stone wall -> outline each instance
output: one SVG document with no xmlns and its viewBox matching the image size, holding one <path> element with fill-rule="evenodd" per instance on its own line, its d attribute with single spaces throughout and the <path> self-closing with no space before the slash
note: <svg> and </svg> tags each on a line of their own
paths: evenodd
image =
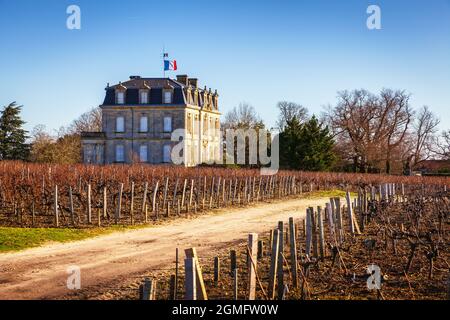
<svg viewBox="0 0 450 320">
<path fill-rule="evenodd" d="M 171 133 L 164 133 L 164 117 L 170 116 L 172 120 L 172 130 L 192 128 L 197 128 L 186 135 L 184 148 L 186 160 L 185 166 L 194 166 L 207 159 L 211 159 L 211 155 L 216 153 L 220 146 L 217 132 L 212 136 L 203 132 L 205 123 L 202 119 L 207 118 L 208 128 L 221 118 L 218 112 L 203 110 L 196 106 L 187 105 L 175 106 L 102 106 L 102 121 L 104 140 L 103 160 L 106 165 L 116 163 L 116 145 L 124 145 L 124 163 L 133 163 L 140 162 L 140 147 L 146 144 L 148 152 L 148 163 L 153 164 L 163 163 L 163 149 L 165 145 L 175 146 L 178 142 L 171 142 Z M 116 132 L 116 119 L 120 116 L 124 117 L 124 132 Z M 140 121 L 143 116 L 148 117 L 148 132 L 140 132 Z M 92 147 L 86 145 L 84 151 L 87 156 L 92 153 Z M 190 118 L 190 125 L 186 124 Z"/>
</svg>

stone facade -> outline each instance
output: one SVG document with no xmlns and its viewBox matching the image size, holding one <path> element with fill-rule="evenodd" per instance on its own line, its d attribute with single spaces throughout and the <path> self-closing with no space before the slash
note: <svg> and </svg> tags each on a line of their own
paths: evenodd
<svg viewBox="0 0 450 320">
<path fill-rule="evenodd" d="M 171 141 L 172 131 L 179 129 L 185 129 L 186 133 L 183 140 L 183 157 L 185 166 L 193 166 L 206 162 L 211 162 L 220 159 L 220 113 L 218 109 L 218 93 L 205 88 L 200 90 L 197 86 L 197 79 L 190 79 L 183 74 L 175 79 L 130 77 L 129 81 L 113 86 L 107 86 L 105 101 L 101 106 L 102 112 L 102 133 L 82 133 L 83 158 L 85 163 L 98 164 L 129 163 L 145 163 L 152 164 L 171 163 L 170 151 L 178 142 Z"/>
</svg>

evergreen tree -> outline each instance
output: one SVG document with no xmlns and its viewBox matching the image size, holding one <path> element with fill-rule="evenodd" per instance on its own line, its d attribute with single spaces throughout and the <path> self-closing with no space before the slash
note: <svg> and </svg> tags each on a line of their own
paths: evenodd
<svg viewBox="0 0 450 320">
<path fill-rule="evenodd" d="M 20 114 L 22 106 L 19 106 L 14 102 L 4 107 L 1 113 L 0 122 L 0 160 L 27 160 L 29 153 L 29 146 L 26 142 L 27 136 L 27 132 L 22 127 L 25 122 L 20 118 Z"/>
<path fill-rule="evenodd" d="M 333 152 L 334 142 L 328 128 L 319 123 L 314 115 L 310 120 L 302 124 L 299 121 L 296 117 L 287 122 L 285 129 L 280 136 L 280 161 L 282 166 L 292 169 L 310 171 L 329 171 L 337 158 Z"/>
<path fill-rule="evenodd" d="M 300 169 L 296 160 L 300 158 L 300 154 L 298 152 L 298 146 L 300 145 L 302 125 L 295 115 L 292 119 L 286 121 L 286 124 L 283 131 L 280 134 L 280 164 L 283 168 Z"/>
</svg>

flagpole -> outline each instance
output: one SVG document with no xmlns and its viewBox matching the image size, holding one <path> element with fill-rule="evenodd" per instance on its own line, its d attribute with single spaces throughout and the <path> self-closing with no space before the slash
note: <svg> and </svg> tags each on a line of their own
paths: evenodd
<svg viewBox="0 0 450 320">
<path fill-rule="evenodd" d="M 163 44 L 163 75 L 164 79 L 166 78 L 165 71 L 165 44 Z"/>
</svg>

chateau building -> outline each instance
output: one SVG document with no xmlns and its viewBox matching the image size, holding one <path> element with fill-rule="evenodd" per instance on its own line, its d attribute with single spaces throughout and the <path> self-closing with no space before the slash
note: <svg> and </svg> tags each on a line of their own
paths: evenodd
<svg viewBox="0 0 450 320">
<path fill-rule="evenodd" d="M 111 86 L 108 84 L 104 101 L 100 107 L 102 111 L 102 132 L 82 132 L 83 162 L 93 164 L 134 163 L 146 163 L 151 164 L 172 163 L 172 148 L 181 142 L 171 141 L 173 131 L 179 129 L 185 129 L 184 139 L 180 140 L 183 145 L 183 149 L 180 153 L 185 166 L 194 166 L 201 163 L 212 162 L 220 157 L 220 114 L 218 106 L 218 93 L 206 88 L 200 89 L 198 85 L 198 80 L 190 78 L 186 75 L 179 75 L 176 80 L 167 78 L 142 78 L 138 76 L 131 76 L 128 81 Z"/>
</svg>

